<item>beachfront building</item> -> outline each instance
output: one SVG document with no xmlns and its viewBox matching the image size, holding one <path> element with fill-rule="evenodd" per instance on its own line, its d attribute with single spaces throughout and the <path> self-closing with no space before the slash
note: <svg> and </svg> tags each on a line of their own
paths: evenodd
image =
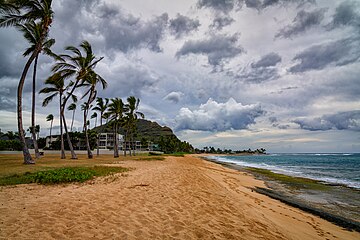
<svg viewBox="0 0 360 240">
<path fill-rule="evenodd" d="M 113 148 L 115 139 L 114 137 L 114 133 L 100 133 L 99 136 L 99 149 L 108 149 Z M 123 135 L 119 134 L 116 134 L 116 135 L 118 138 L 119 150 L 122 150 L 123 148 Z"/>
<path fill-rule="evenodd" d="M 53 135 L 50 137 L 51 136 L 46 136 L 45 141 L 45 146 L 46 148 L 50 148 L 50 143 L 57 141 L 60 137 L 60 135 Z"/>
</svg>

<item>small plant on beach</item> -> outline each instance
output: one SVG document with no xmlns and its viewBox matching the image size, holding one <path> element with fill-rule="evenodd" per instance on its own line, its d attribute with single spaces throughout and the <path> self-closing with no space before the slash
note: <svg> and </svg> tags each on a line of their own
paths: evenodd
<svg viewBox="0 0 360 240">
<path fill-rule="evenodd" d="M 54 169 L 52 170 L 40 171 L 33 173 L 27 172 L 21 175 L 17 174 L 8 177 L 0 178 L 0 185 L 7 185 L 26 184 L 30 183 L 49 184 L 54 184 L 76 182 L 84 182 L 98 176 L 104 176 L 127 171 L 129 169 L 120 167 L 114 167 L 96 166 L 94 167 L 69 167 Z"/>
</svg>

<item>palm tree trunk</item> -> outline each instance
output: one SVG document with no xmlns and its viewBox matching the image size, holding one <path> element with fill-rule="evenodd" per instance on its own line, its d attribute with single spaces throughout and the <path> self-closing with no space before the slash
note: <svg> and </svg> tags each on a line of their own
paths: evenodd
<svg viewBox="0 0 360 240">
<path fill-rule="evenodd" d="M 63 113 L 62 108 L 62 93 L 60 93 L 60 116 L 59 114 L 60 122 L 60 131 L 61 147 L 61 159 L 66 159 L 64 143 L 63 130 L 63 124 L 62 111 Z"/>
<path fill-rule="evenodd" d="M 74 108 L 73 112 L 71 125 L 70 132 L 74 131 L 73 130 L 73 126 L 74 118 L 75 110 Z"/>
<path fill-rule="evenodd" d="M 88 135 L 87 128 L 87 114 L 88 110 L 87 108 L 89 107 L 86 107 L 85 111 L 84 109 L 84 126 L 85 138 L 87 150 L 87 154 L 89 159 L 92 159 L 93 157 L 90 147 Z M 89 106 L 88 104 L 87 106 Z"/>
<path fill-rule="evenodd" d="M 90 147 L 88 135 L 87 128 L 85 131 L 86 144 L 88 157 L 90 159 L 94 158 L 93 157 L 93 155 Z"/>
<path fill-rule="evenodd" d="M 76 81 L 72 89 L 68 95 L 64 100 L 61 107 L 62 109 L 63 114 L 62 116 L 64 120 L 65 130 L 67 137 L 68 143 L 71 153 L 72 157 L 70 158 L 75 159 L 77 159 L 77 157 L 74 151 L 72 143 L 70 137 L 68 133 L 68 131 L 65 119 L 64 113 L 67 100 L 68 100 L 73 93 L 75 89 L 76 89 L 78 85 L 78 81 Z M 61 116 L 60 117 L 61 119 Z"/>
<path fill-rule="evenodd" d="M 126 143 L 127 137 L 127 131 L 125 131 L 124 136 L 124 148 L 123 149 L 125 158 L 127 154 L 126 152 L 127 146 L 127 141 Z"/>
<path fill-rule="evenodd" d="M 28 60 L 24 68 L 18 85 L 17 94 L 17 108 L 18 122 L 18 126 L 19 138 L 22 144 L 22 148 L 24 159 L 24 164 L 35 164 L 35 161 L 33 160 L 31 155 L 26 144 L 26 143 L 23 126 L 22 113 L 22 93 L 25 80 L 28 70 L 33 61 L 38 53 L 38 51 L 34 51 Z"/>
<path fill-rule="evenodd" d="M 118 140 L 117 133 L 118 125 L 117 123 L 115 124 L 114 135 L 114 158 L 118 158 L 119 157 L 118 144 Z M 116 119 L 115 121 L 117 121 Z"/>
<path fill-rule="evenodd" d="M 32 135 L 35 154 L 36 159 L 39 159 L 40 157 L 36 135 L 35 128 L 35 102 L 36 84 L 36 73 L 38 58 L 38 54 L 35 58 L 34 65 L 33 73 L 32 98 L 32 109 L 31 126 L 32 124 L 31 131 Z"/>
<path fill-rule="evenodd" d="M 52 132 L 53 118 L 51 121 L 50 134 L 50 138 L 49 149 L 51 147 L 52 141 Z"/>
<path fill-rule="evenodd" d="M 98 133 L 97 136 L 97 156 L 99 156 L 99 149 L 100 137 L 100 133 Z M 100 131 L 102 124 L 102 116 L 100 116 L 100 126 L 99 131 Z"/>
<path fill-rule="evenodd" d="M 63 112 L 62 116 L 64 124 L 64 126 L 66 134 L 67 140 L 71 154 L 71 159 L 77 159 L 77 156 L 75 152 L 72 144 L 71 139 L 69 135 L 69 132 L 68 131 L 65 117 L 64 112 Z"/>
</svg>

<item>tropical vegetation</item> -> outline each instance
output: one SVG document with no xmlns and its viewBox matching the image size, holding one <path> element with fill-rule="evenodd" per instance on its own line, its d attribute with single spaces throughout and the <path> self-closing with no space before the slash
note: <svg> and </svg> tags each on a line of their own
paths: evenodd
<svg viewBox="0 0 360 240">
<path fill-rule="evenodd" d="M 56 136 L 57 140 L 53 141 L 52 128 L 53 130 L 54 115 L 50 114 L 46 117 L 46 121 L 50 122 L 50 149 L 59 149 L 61 159 L 65 159 L 67 148 L 71 153 L 71 159 L 78 159 L 74 148 L 79 149 L 85 141 L 88 159 L 93 158 L 92 151 L 96 146 L 99 157 L 100 131 L 90 129 L 90 120 L 94 118 L 94 129 L 98 129 L 97 122 L 99 116 L 101 130 L 106 132 L 109 128 L 114 137 L 114 143 L 112 147 L 115 157 L 119 157 L 119 149 L 123 149 L 125 155 L 135 155 L 136 147 L 134 143 L 139 140 L 145 146 L 154 141 L 156 150 L 167 152 L 181 151 L 192 152 L 193 148 L 189 143 L 180 141 L 172 132 L 168 135 L 154 138 L 143 133 L 139 128 L 143 122 L 139 121 L 145 118 L 143 113 L 139 111 L 140 99 L 134 96 L 128 96 L 124 102 L 119 96 L 111 99 L 98 97 L 98 91 L 107 88 L 107 81 L 97 73 L 96 66 L 104 57 L 98 57 L 94 54 L 91 44 L 85 40 L 78 46 L 65 46 L 64 53 L 56 54 L 51 49 L 56 39 L 49 39 L 49 32 L 54 14 L 51 0 L 0 0 L 0 27 L 14 27 L 22 33 L 28 44 L 23 55 L 28 58 L 19 80 L 17 96 L 18 132 L 18 138 L 10 140 L 19 141 L 10 143 L 17 149 L 21 146 L 25 164 L 34 164 L 35 162 L 29 151 L 25 137 L 22 113 L 22 92 L 30 67 L 33 66 L 32 85 L 32 109 L 31 124 L 28 129 L 32 136 L 36 159 L 41 158 L 38 145 L 40 126 L 36 124 L 35 111 L 37 78 L 37 65 L 40 54 L 50 56 L 54 62 L 50 76 L 45 80 L 45 86 L 39 91 L 44 97 L 42 104 L 46 108 L 51 101 L 58 101 L 58 111 L 60 130 L 60 135 Z M 83 132 L 73 132 L 74 120 L 78 102 L 78 94 L 80 98 L 80 104 L 83 116 Z M 70 130 L 66 121 L 65 110 L 72 111 Z M 122 146 L 119 146 L 119 135 L 123 136 Z M 12 149 L 4 143 L 2 148 Z M 45 144 L 45 140 L 41 139 L 41 147 Z M 102 124 L 105 119 L 107 124 Z"/>
</svg>

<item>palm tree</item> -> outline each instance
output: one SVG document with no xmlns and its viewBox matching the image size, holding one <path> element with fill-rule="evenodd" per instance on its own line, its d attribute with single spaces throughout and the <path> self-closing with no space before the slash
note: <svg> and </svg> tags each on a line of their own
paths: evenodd
<svg viewBox="0 0 360 240">
<path fill-rule="evenodd" d="M 70 130 L 71 132 L 73 131 L 73 127 L 74 117 L 77 106 L 75 103 L 73 103 L 69 105 L 67 109 L 69 111 L 73 111 L 71 126 Z"/>
<path fill-rule="evenodd" d="M 87 127 L 86 123 L 89 109 L 90 109 L 92 105 L 90 104 L 95 100 L 97 93 L 96 86 L 99 82 L 104 90 L 107 86 L 107 82 L 100 76 L 93 71 L 91 70 L 87 76 L 86 76 L 85 80 L 81 85 L 81 86 L 85 86 L 89 88 L 85 93 L 83 97 L 83 98 L 88 95 L 88 99 L 86 103 L 86 108 L 84 111 L 84 125 L 85 137 L 88 155 L 88 158 L 93 158 L 92 153 L 90 147 L 89 140 L 87 132 Z"/>
<path fill-rule="evenodd" d="M 91 115 L 91 119 L 95 118 L 94 123 L 94 128 L 96 128 L 97 124 L 97 113 L 95 112 Z"/>
<path fill-rule="evenodd" d="M 136 124 L 138 117 L 144 118 L 144 114 L 141 112 L 137 111 L 138 107 L 140 103 L 140 99 L 133 96 L 131 96 L 127 98 L 127 100 L 126 109 L 129 110 L 125 113 L 126 117 L 126 122 L 127 122 L 126 126 L 127 130 L 126 129 L 127 134 L 125 134 L 129 137 L 130 143 L 130 156 L 131 154 L 131 150 L 133 147 L 133 154 L 135 157 L 135 151 L 136 145 L 135 147 L 133 146 L 134 140 L 134 133 L 136 129 Z"/>
<path fill-rule="evenodd" d="M 52 127 L 54 118 L 53 114 L 49 114 L 46 118 L 46 121 L 51 121 L 50 132 L 50 144 L 49 144 L 51 147 L 52 139 Z"/>
<path fill-rule="evenodd" d="M 125 108 L 124 110 L 124 105 L 123 101 L 119 98 L 113 98 L 115 99 L 111 99 L 111 103 L 109 105 L 107 115 L 108 113 L 111 123 L 112 123 L 114 132 L 113 131 L 115 141 L 114 142 L 114 158 L 115 158 L 119 157 L 118 144 L 118 133 L 119 127 L 123 120 L 123 115 Z"/>
<path fill-rule="evenodd" d="M 96 100 L 96 105 L 92 110 L 100 112 L 100 126 L 102 126 L 102 120 L 104 119 L 104 115 L 108 107 L 109 99 L 107 98 L 104 99 L 99 97 Z"/>
<path fill-rule="evenodd" d="M 41 39 L 42 28 L 41 23 L 35 23 L 35 21 L 31 21 L 31 22 L 23 24 L 18 26 L 21 32 L 23 32 L 24 38 L 28 40 L 28 42 L 32 44 L 24 53 L 23 56 L 25 57 L 29 55 L 36 50 L 37 45 Z M 37 64 L 39 56 L 40 51 L 36 56 L 34 62 L 33 74 L 32 97 L 32 105 L 31 126 L 31 130 L 33 141 L 35 152 L 36 159 L 40 159 L 40 155 L 37 142 L 35 130 L 35 106 L 36 84 L 36 76 Z M 55 43 L 55 39 L 44 39 L 43 43 L 40 42 L 41 46 L 41 51 L 48 55 L 53 57 L 56 56 L 49 48 Z"/>
<path fill-rule="evenodd" d="M 38 21 L 41 26 L 41 31 L 39 40 L 36 44 L 36 46 L 25 65 L 19 81 L 17 92 L 17 103 L 18 125 L 19 138 L 23 146 L 24 164 L 33 164 L 35 163 L 30 154 L 26 144 L 23 125 L 22 112 L 22 95 L 24 83 L 31 64 L 42 50 L 42 46 L 48 35 L 49 28 L 52 22 L 53 12 L 51 8 L 52 0 L 30 0 L 26 1 L 12 0 L 2 1 L 0 7 L 0 27 L 18 26 L 24 24 L 34 21 Z"/>
<path fill-rule="evenodd" d="M 44 99 L 43 104 L 44 107 L 48 105 L 48 103 L 52 101 L 55 96 L 59 95 L 59 106 L 60 110 L 59 114 L 60 118 L 60 128 L 61 150 L 61 159 L 65 159 L 66 158 L 65 153 L 64 141 L 63 132 L 63 123 L 66 124 L 65 120 L 63 116 L 63 103 L 64 99 L 70 95 L 70 93 L 67 93 L 67 89 L 72 85 L 65 86 L 64 81 L 64 77 L 59 74 L 61 73 L 55 73 L 55 74 L 49 77 L 45 82 L 45 84 L 50 85 L 50 87 L 46 87 L 39 91 L 41 92 L 39 93 L 50 94 L 49 96 Z"/>
<path fill-rule="evenodd" d="M 96 74 L 93 69 L 95 68 L 97 63 L 103 59 L 102 57 L 97 60 L 95 56 L 92 51 L 92 48 L 89 42 L 83 41 L 80 46 L 86 54 L 84 56 L 78 48 L 71 46 L 66 47 L 65 50 L 70 51 L 72 55 L 65 54 L 59 55 L 57 62 L 52 69 L 53 72 L 58 73 L 65 79 L 73 77 L 76 78 L 68 95 L 64 98 L 62 106 L 62 111 L 64 114 L 65 107 L 68 100 L 73 94 L 76 88 L 83 85 L 87 79 L 93 78 L 90 75 Z M 70 137 L 67 130 L 66 123 L 64 122 L 65 130 L 69 144 L 70 150 L 74 148 L 72 148 Z M 76 157 L 74 151 L 72 150 L 72 158 Z M 63 115 L 64 120 L 65 121 L 65 115 Z"/>
<path fill-rule="evenodd" d="M 109 99 L 107 98 L 105 98 L 105 102 L 103 98 L 98 97 L 96 100 L 97 104 L 92 110 L 100 112 L 100 126 L 102 126 L 102 121 L 106 114 L 105 113 L 108 107 Z M 99 156 L 99 149 L 100 137 L 100 133 L 98 133 L 97 140 L 97 156 Z"/>
</svg>

